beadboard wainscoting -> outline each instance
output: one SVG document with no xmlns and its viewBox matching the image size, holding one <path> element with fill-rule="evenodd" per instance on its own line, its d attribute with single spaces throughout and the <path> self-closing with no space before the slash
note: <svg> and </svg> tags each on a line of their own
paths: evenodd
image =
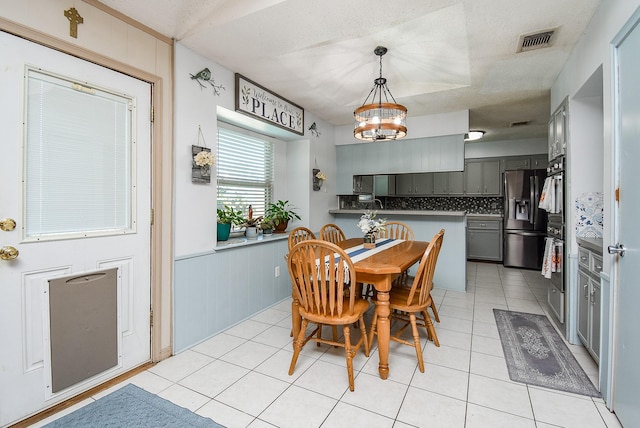
<svg viewBox="0 0 640 428">
<path fill-rule="evenodd" d="M 225 329 L 252 316 L 291 295 L 290 279 L 284 257 L 287 252 L 287 240 L 274 238 L 246 245 L 229 246 L 215 251 L 176 258 L 174 269 L 174 285 L 173 290 L 174 306 L 173 352 L 179 353 Z M 276 278 L 276 267 L 280 272 Z"/>
</svg>

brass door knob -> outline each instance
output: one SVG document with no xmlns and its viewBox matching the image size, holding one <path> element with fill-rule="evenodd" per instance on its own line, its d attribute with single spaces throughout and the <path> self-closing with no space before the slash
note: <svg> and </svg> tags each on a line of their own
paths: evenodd
<svg viewBox="0 0 640 428">
<path fill-rule="evenodd" d="M 3 260 L 12 260 L 18 257 L 19 253 L 19 251 L 15 248 L 11 246 L 4 246 L 0 248 L 0 259 Z"/>
<path fill-rule="evenodd" d="M 0 221 L 0 230 L 5 231 L 11 231 L 15 229 L 16 225 L 16 221 L 10 218 L 6 218 L 1 220 Z"/>
</svg>

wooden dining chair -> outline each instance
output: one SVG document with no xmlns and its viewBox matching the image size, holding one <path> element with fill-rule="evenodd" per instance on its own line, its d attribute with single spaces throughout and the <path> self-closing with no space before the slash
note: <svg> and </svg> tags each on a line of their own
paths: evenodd
<svg viewBox="0 0 640 428">
<path fill-rule="evenodd" d="M 346 239 L 345 235 L 341 228 L 335 224 L 325 224 L 320 230 L 320 239 L 336 244 Z"/>
<path fill-rule="evenodd" d="M 402 222 L 396 221 L 385 222 L 384 229 L 379 231 L 376 238 L 383 238 L 400 239 L 412 241 L 414 240 L 414 233 L 410 227 L 406 224 Z"/>
<path fill-rule="evenodd" d="M 433 286 L 433 278 L 439 253 L 441 248 L 445 231 L 443 229 L 434 236 L 421 259 L 417 273 L 410 288 L 404 287 L 395 287 L 391 289 L 389 297 L 390 319 L 399 321 L 401 327 L 391 335 L 390 339 L 399 343 L 414 347 L 416 352 L 420 371 L 424 373 L 424 364 L 418 326 L 425 327 L 428 339 L 432 339 L 436 347 L 440 346 L 432 320 L 426 310 L 432 305 L 431 291 Z M 376 332 L 377 310 L 373 317 L 369 338 L 370 344 Z M 413 343 L 406 340 L 401 337 L 404 332 L 409 325 L 412 327 Z"/>
<path fill-rule="evenodd" d="M 354 392 L 353 358 L 363 344 L 365 356 L 369 356 L 369 344 L 364 321 L 364 314 L 369 307 L 369 302 L 353 293 L 348 293 L 349 287 L 356 284 L 355 267 L 348 255 L 337 245 L 321 240 L 308 240 L 295 245 L 290 252 L 287 262 L 295 297 L 299 303 L 298 310 L 302 320 L 299 336 L 294 339 L 294 353 L 291 360 L 289 375 L 293 374 L 298 357 L 302 349 L 308 341 L 344 347 L 350 390 Z M 322 325 L 343 326 L 343 341 L 331 340 L 322 337 Z M 351 324 L 359 322 L 360 337 L 355 345 L 351 343 Z M 306 332 L 310 322 L 317 326 L 311 331 Z"/>
<path fill-rule="evenodd" d="M 315 234 L 309 229 L 305 227 L 295 227 L 290 233 L 288 239 L 288 247 L 289 251 L 298 243 L 302 241 L 312 239 L 316 239 Z"/>
</svg>

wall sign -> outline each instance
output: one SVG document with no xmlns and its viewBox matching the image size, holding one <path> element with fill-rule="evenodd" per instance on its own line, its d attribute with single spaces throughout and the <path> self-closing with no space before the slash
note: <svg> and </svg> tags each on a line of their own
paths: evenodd
<svg viewBox="0 0 640 428">
<path fill-rule="evenodd" d="M 304 109 L 268 90 L 241 75 L 237 73 L 235 75 L 235 110 L 247 115 L 288 130 L 300 135 L 304 135 Z"/>
</svg>

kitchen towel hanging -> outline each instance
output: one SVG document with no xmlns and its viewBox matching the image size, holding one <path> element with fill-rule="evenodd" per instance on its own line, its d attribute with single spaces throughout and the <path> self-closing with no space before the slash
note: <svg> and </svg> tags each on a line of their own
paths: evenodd
<svg viewBox="0 0 640 428">
<path fill-rule="evenodd" d="M 551 205 L 551 201 L 554 197 L 553 193 L 554 193 L 552 189 L 554 189 L 553 182 L 553 177 L 547 177 L 544 182 L 543 189 L 540 196 L 539 208 L 549 212 Z"/>
<path fill-rule="evenodd" d="M 547 279 L 551 279 L 552 273 L 558 272 L 562 272 L 562 265 L 563 243 L 551 237 L 547 237 L 545 240 L 545 249 L 543 258 L 543 262 L 541 274 Z"/>
</svg>

